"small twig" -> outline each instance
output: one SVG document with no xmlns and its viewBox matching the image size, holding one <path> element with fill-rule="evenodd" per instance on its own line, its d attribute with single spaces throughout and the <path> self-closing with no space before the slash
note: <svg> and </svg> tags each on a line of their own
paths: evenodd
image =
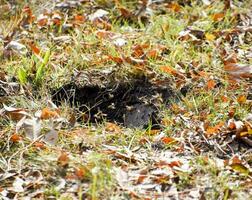
<svg viewBox="0 0 252 200">
<path fill-rule="evenodd" d="M 221 147 L 218 143 L 218 142 L 215 141 L 215 145 L 225 156 L 227 154 Z"/>
<path fill-rule="evenodd" d="M 198 151 L 197 151 L 191 142 L 191 137 L 189 136 L 188 138 L 188 142 L 190 146 L 191 150 L 192 150 L 198 155 L 199 155 Z"/>
<path fill-rule="evenodd" d="M 227 148 L 228 146 L 231 151 L 233 155 L 235 154 L 233 148 L 228 144 L 227 143 Z"/>
</svg>

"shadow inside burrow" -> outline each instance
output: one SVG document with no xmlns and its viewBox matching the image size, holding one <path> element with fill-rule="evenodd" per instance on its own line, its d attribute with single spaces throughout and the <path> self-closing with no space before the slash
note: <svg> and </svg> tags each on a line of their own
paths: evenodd
<svg viewBox="0 0 252 200">
<path fill-rule="evenodd" d="M 95 74 L 91 74 L 92 80 L 87 80 L 86 76 L 81 84 L 76 79 L 67 84 L 53 91 L 52 96 L 54 102 L 58 105 L 63 101 L 69 102 L 71 106 L 77 107 L 88 116 L 88 122 L 95 123 L 100 123 L 104 121 L 115 122 L 127 127 L 131 128 L 135 127 L 140 128 L 148 128 L 151 124 L 152 129 L 160 128 L 161 116 L 159 112 L 161 104 L 168 104 L 169 101 L 175 97 L 175 92 L 168 84 L 162 85 L 154 83 L 145 76 L 134 77 L 126 81 L 114 80 L 104 79 L 104 77 L 97 78 Z"/>
</svg>

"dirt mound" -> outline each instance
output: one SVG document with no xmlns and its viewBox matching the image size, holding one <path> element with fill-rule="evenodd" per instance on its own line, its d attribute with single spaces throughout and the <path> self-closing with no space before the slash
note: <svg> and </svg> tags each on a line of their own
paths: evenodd
<svg viewBox="0 0 252 200">
<path fill-rule="evenodd" d="M 137 76 L 129 79 L 123 78 L 119 81 L 117 76 L 113 73 L 104 74 L 90 73 L 76 75 L 71 83 L 65 85 L 53 92 L 53 98 L 54 102 L 58 103 L 62 101 L 67 101 L 73 106 L 77 106 L 80 110 L 85 112 L 88 116 L 89 121 L 93 123 L 100 122 L 105 119 L 109 121 L 120 123 L 127 127 L 133 127 L 146 128 L 151 122 L 153 128 L 157 127 L 160 121 L 159 110 L 160 103 L 168 103 L 170 99 L 174 97 L 175 93 L 171 88 L 168 83 L 162 85 L 155 83 L 145 76 Z"/>
</svg>

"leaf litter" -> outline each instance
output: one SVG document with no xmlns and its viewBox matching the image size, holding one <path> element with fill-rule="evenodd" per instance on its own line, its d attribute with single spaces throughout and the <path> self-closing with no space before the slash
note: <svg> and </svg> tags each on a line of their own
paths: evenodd
<svg viewBox="0 0 252 200">
<path fill-rule="evenodd" d="M 4 199 L 65 199 L 172 199 L 251 199 L 251 149 L 252 144 L 251 129 L 251 12 L 248 8 L 250 2 L 230 1 L 134 1 L 127 3 L 120 1 L 53 1 L 43 4 L 40 0 L 25 6 L 23 2 L 0 2 L 3 13 L 0 23 L 9 30 L 0 29 L 1 57 L 0 88 L 1 116 L 0 131 L 0 196 Z"/>
</svg>

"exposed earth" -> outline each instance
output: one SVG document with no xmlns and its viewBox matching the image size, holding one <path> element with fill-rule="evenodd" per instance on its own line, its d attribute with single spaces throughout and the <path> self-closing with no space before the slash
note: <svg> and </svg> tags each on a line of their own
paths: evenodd
<svg viewBox="0 0 252 200">
<path fill-rule="evenodd" d="M 151 123 L 152 128 L 160 128 L 161 116 L 158 116 L 161 103 L 168 106 L 168 103 L 176 100 L 175 90 L 169 86 L 169 81 L 167 80 L 163 86 L 151 82 L 148 77 L 144 76 L 137 77 L 133 77 L 123 80 L 116 77 L 113 72 L 105 74 L 101 72 L 97 73 L 92 73 L 80 74 L 73 78 L 73 82 L 63 86 L 59 90 L 54 91 L 53 98 L 56 103 L 59 102 L 65 101 L 77 107 L 86 114 L 86 119 L 92 123 L 101 122 L 107 120 L 111 122 L 116 122 L 130 128 L 147 128 Z"/>
</svg>

